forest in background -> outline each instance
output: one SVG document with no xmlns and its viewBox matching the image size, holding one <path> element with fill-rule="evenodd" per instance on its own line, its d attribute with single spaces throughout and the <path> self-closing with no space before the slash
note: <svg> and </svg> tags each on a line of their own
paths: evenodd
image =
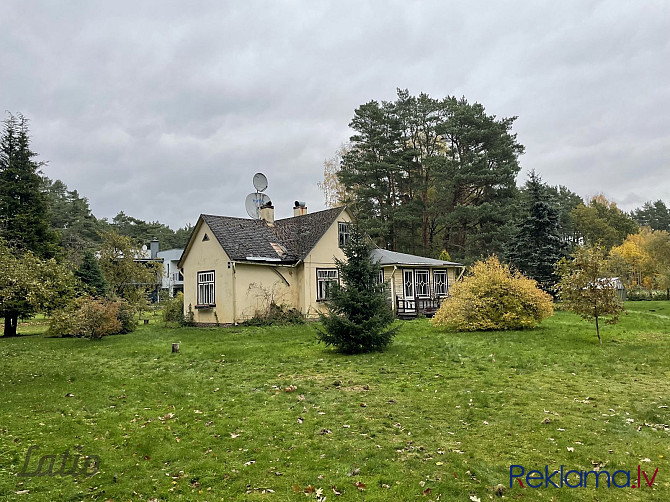
<svg viewBox="0 0 670 502">
<path fill-rule="evenodd" d="M 452 260 L 467 263 L 494 254 L 504 257 L 513 256 L 524 225 L 531 216 L 542 219 L 536 226 L 550 227 L 559 239 L 550 254 L 568 254 L 578 245 L 600 245 L 608 251 L 645 226 L 658 231 L 670 231 L 670 212 L 663 200 L 651 201 L 627 214 L 600 193 L 585 200 L 567 186 L 549 186 L 534 169 L 522 187 L 516 187 L 520 168 L 519 159 L 524 150 L 512 128 L 516 117 L 500 118 L 487 114 L 481 104 L 454 97 L 435 99 L 423 93 L 413 97 L 407 90 L 398 90 L 397 99 L 391 102 L 373 100 L 358 107 L 349 126 L 354 133 L 332 158 L 325 161 L 323 182 L 319 184 L 328 206 L 346 204 L 377 245 L 393 250 L 432 257 L 449 256 Z M 532 216 L 532 205 L 542 202 L 545 213 Z M 532 166 L 539 172 L 542 166 Z"/>
</svg>

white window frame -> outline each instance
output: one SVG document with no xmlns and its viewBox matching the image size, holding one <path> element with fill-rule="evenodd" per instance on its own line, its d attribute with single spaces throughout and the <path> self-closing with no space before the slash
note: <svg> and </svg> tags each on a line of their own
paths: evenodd
<svg viewBox="0 0 670 502">
<path fill-rule="evenodd" d="M 429 298 L 431 290 L 430 289 L 430 274 L 429 270 L 421 269 L 417 269 L 415 272 L 415 291 L 416 297 L 421 298 Z M 419 277 L 425 275 L 425 280 L 424 284 L 420 281 Z"/>
<path fill-rule="evenodd" d="M 335 268 L 316 268 L 316 302 L 326 301 L 329 296 L 330 283 L 332 282 L 339 283 L 339 271 Z"/>
<path fill-rule="evenodd" d="M 380 268 L 378 278 L 378 282 L 379 284 L 383 284 L 385 279 L 384 276 L 384 269 L 382 268 Z"/>
<path fill-rule="evenodd" d="M 442 297 L 447 296 L 448 292 L 448 272 L 445 270 L 433 270 L 433 283 L 434 293 L 436 297 Z M 442 276 L 444 280 L 438 280 L 438 276 Z"/>
<path fill-rule="evenodd" d="M 350 222 L 338 222 L 338 246 L 342 249 L 345 245 L 349 238 L 349 228 Z"/>
<path fill-rule="evenodd" d="M 211 270 L 209 271 L 205 271 L 197 272 L 197 306 L 215 306 L 215 272 Z"/>
</svg>

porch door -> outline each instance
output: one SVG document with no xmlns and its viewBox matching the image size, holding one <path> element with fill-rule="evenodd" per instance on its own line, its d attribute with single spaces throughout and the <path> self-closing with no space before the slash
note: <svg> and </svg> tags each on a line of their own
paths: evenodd
<svg viewBox="0 0 670 502">
<path fill-rule="evenodd" d="M 404 300 L 405 312 L 416 312 L 415 292 L 414 269 L 403 269 L 403 294 Z"/>
</svg>

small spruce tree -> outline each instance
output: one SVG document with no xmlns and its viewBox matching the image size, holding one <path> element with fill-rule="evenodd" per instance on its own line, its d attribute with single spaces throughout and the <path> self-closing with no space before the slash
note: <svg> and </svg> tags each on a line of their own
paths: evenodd
<svg viewBox="0 0 670 502">
<path fill-rule="evenodd" d="M 565 256 L 565 245 L 561 239 L 559 229 L 559 212 L 550 204 L 546 188 L 538 174 L 531 170 L 525 189 L 527 196 L 523 218 L 520 222 L 516 236 L 511 240 L 507 247 L 507 256 L 510 262 L 525 275 L 535 280 L 545 291 L 550 292 L 557 280 L 555 273 L 555 264 Z"/>
<path fill-rule="evenodd" d="M 328 346 L 333 346 L 343 353 L 359 353 L 383 350 L 391 342 L 399 327 L 390 327 L 394 320 L 391 307 L 387 302 L 386 284 L 379 282 L 379 264 L 372 261 L 370 254 L 372 247 L 367 237 L 358 226 L 352 224 L 348 239 L 344 248 L 346 261 L 335 260 L 342 284 L 333 283 L 329 289 L 329 297 L 326 302 L 328 314 L 320 314 L 322 326 L 318 331 L 318 338 Z"/>
<path fill-rule="evenodd" d="M 80 279 L 88 293 L 98 297 L 102 297 L 105 296 L 107 289 L 107 285 L 98 262 L 93 253 L 87 250 L 84 254 L 82 264 L 75 272 L 75 276 Z"/>
</svg>

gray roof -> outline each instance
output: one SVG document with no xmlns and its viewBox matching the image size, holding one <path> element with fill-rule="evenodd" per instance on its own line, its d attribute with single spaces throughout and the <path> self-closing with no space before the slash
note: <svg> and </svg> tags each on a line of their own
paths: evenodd
<svg viewBox="0 0 670 502">
<path fill-rule="evenodd" d="M 372 258 L 380 263 L 380 265 L 395 265 L 440 266 L 463 266 L 462 264 L 454 262 L 440 260 L 402 253 L 376 248 L 371 253 Z"/>
<path fill-rule="evenodd" d="M 277 220 L 271 225 L 265 221 L 203 214 L 201 217 L 210 228 L 217 240 L 233 261 L 274 262 L 292 264 L 305 258 L 327 230 L 342 212 L 345 208 L 339 207 L 304 215 Z"/>
<path fill-rule="evenodd" d="M 184 250 L 182 249 L 175 248 L 157 252 L 157 257 L 169 261 L 178 261 L 180 258 Z"/>
</svg>

